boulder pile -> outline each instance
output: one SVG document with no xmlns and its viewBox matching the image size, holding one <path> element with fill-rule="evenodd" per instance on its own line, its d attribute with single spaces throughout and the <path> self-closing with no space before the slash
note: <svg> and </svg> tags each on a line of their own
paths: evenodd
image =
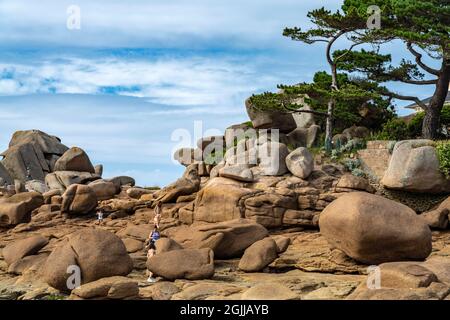
<svg viewBox="0 0 450 320">
<path fill-rule="evenodd" d="M 417 212 L 389 196 L 388 190 L 435 195 L 449 193 L 448 182 L 439 171 L 434 145 L 427 140 L 397 141 L 380 187 L 366 175 L 355 175 L 345 163 L 322 158 L 323 153 L 312 148 L 319 130 L 311 114 L 282 115 L 255 110 L 248 101 L 247 108 L 252 122 L 229 127 L 222 136 L 210 136 L 199 139 L 194 148 L 181 148 L 173 156 L 186 169 L 180 178 L 161 189 L 136 186 L 134 178 L 125 176 L 102 178 L 103 166 L 93 164 L 87 153 L 79 147 L 65 147 L 58 138 L 36 130 L 15 132 L 0 164 L 0 298 L 36 299 L 55 295 L 70 299 L 363 299 L 394 298 L 445 299 L 450 293 L 448 224 L 450 212 L 450 202 L 444 196 L 427 210 Z M 367 137 L 364 127 L 351 127 L 335 138 L 337 144 Z M 367 290 L 367 282 L 373 278 L 372 269 L 382 278 L 376 290 Z M 153 246 L 148 242 L 156 223 L 160 237 Z"/>
</svg>

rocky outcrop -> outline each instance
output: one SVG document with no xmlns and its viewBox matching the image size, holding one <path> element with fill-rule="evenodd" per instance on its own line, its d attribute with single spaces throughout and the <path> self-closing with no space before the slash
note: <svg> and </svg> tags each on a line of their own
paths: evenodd
<svg viewBox="0 0 450 320">
<path fill-rule="evenodd" d="M 68 187 L 74 184 L 86 184 L 93 181 L 100 179 L 99 175 L 87 172 L 69 171 L 57 171 L 49 174 L 45 177 L 45 181 L 47 185 L 50 189 L 58 189 L 64 192 Z"/>
<path fill-rule="evenodd" d="M 13 185 L 14 181 L 9 172 L 0 161 L 0 187 L 5 187 L 9 185 Z"/>
<path fill-rule="evenodd" d="M 283 223 L 283 217 L 286 210 L 291 209 L 297 209 L 296 195 L 294 191 L 286 189 L 280 189 L 273 192 L 261 192 L 245 199 L 244 203 L 245 207 L 245 217 L 254 221 L 268 228 L 281 227 Z"/>
<path fill-rule="evenodd" d="M 48 239 L 40 235 L 36 235 L 27 238 L 16 241 L 10 244 L 3 248 L 2 253 L 6 263 L 10 265 L 18 261 L 27 256 L 33 255 L 37 253 L 41 248 L 48 244 Z"/>
<path fill-rule="evenodd" d="M 268 234 L 267 230 L 262 226 L 250 220 L 242 219 L 235 220 L 219 223 L 186 227 L 176 230 L 173 234 L 169 232 L 169 236 L 185 248 L 211 248 L 214 252 L 214 256 L 218 259 L 223 259 L 240 257 L 248 247 L 257 241 L 265 238 Z"/>
<path fill-rule="evenodd" d="M 447 198 L 435 209 L 421 214 L 420 217 L 428 224 L 430 228 L 439 229 L 445 229 L 448 227 L 450 214 L 450 198 Z"/>
<path fill-rule="evenodd" d="M 263 110 L 256 109 L 251 103 L 249 98 L 245 102 L 247 113 L 255 129 L 277 129 L 281 132 L 286 133 L 290 132 L 295 129 L 297 125 L 292 114 L 288 113 L 281 113 L 277 111 Z"/>
<path fill-rule="evenodd" d="M 251 182 L 255 180 L 254 179 L 253 174 L 248 165 L 244 164 L 238 164 L 236 165 L 224 166 L 224 167 L 220 169 L 218 174 L 221 177 L 233 179 L 237 181 L 247 182 Z"/>
<path fill-rule="evenodd" d="M 8 150 L 0 154 L 4 158 L 1 162 L 8 171 L 12 178 L 24 181 L 32 179 L 44 181 L 45 175 L 53 171 L 56 160 L 65 152 L 68 148 L 61 143 L 60 139 L 37 130 L 29 130 L 27 131 L 18 131 L 14 133 L 10 142 Z"/>
<path fill-rule="evenodd" d="M 247 195 L 252 194 L 252 190 L 242 187 L 242 184 L 229 179 L 221 178 L 214 178 L 208 182 L 208 184 L 198 192 L 195 202 L 195 210 L 193 214 L 193 221 L 214 222 L 220 222 L 237 219 L 243 217 L 240 201 Z"/>
<path fill-rule="evenodd" d="M 26 181 L 25 185 L 25 189 L 30 192 L 35 191 L 33 192 L 37 192 L 43 194 L 49 191 L 50 190 L 46 184 L 45 183 L 45 182 L 37 180 L 29 180 L 31 181 Z"/>
<path fill-rule="evenodd" d="M 314 146 L 319 138 L 320 130 L 320 126 L 316 125 L 312 125 L 306 128 L 302 127 L 298 127 L 286 135 L 287 139 L 287 142 L 295 148 L 304 147 L 310 148 Z"/>
<path fill-rule="evenodd" d="M 132 261 L 126 250 L 125 246 L 120 238 L 108 231 L 91 229 L 83 229 L 71 235 L 53 250 L 42 269 L 43 280 L 51 286 L 62 291 L 70 291 L 74 288 L 68 288 L 67 281 L 71 273 L 67 272 L 69 266 L 79 266 L 81 273 L 81 284 L 89 283 L 102 278 L 117 276 L 124 276 L 131 272 L 133 265 Z"/>
<path fill-rule="evenodd" d="M 369 264 L 376 264 L 384 262 L 410 260 L 424 260 L 431 252 L 431 233 L 429 227 L 418 217 L 414 211 L 406 206 L 380 196 L 359 192 L 355 192 L 344 195 L 332 202 L 321 214 L 319 220 L 320 231 L 332 246 L 343 251 L 349 256 L 358 261 Z"/>
<path fill-rule="evenodd" d="M 375 188 L 369 184 L 369 182 L 366 178 L 355 176 L 351 174 L 344 174 L 339 180 L 336 186 L 336 190 L 341 192 L 352 191 L 356 190 L 365 191 L 371 193 L 375 193 Z"/>
<path fill-rule="evenodd" d="M 200 187 L 200 178 L 198 174 L 198 167 L 195 163 L 187 167 L 182 177 L 175 182 L 156 192 L 155 191 L 154 197 L 156 201 L 160 201 L 163 203 L 175 202 L 179 196 L 188 195 L 198 191 Z"/>
<path fill-rule="evenodd" d="M 62 196 L 62 200 L 61 211 L 72 215 L 83 215 L 91 213 L 97 206 L 97 202 L 98 200 L 96 194 L 92 188 L 88 186 L 79 184 L 74 184 L 69 187 Z"/>
<path fill-rule="evenodd" d="M 439 258 L 431 258 L 424 262 L 398 262 L 384 263 L 379 266 L 378 274 L 369 274 L 367 280 L 362 282 L 360 286 L 350 295 L 346 298 L 349 300 L 382 300 L 386 299 L 397 300 L 440 300 L 445 298 L 450 293 L 450 280 L 448 270 L 450 263 L 448 260 Z"/>
<path fill-rule="evenodd" d="M 246 291 L 242 294 L 242 299 L 245 300 L 298 300 L 299 298 L 297 294 L 296 294 L 286 286 L 278 283 L 264 283 L 262 284 L 258 284 L 252 287 Z"/>
<path fill-rule="evenodd" d="M 433 141 L 429 140 L 405 140 L 397 143 L 394 148 L 392 156 L 389 163 L 389 167 L 380 183 L 387 188 L 412 192 L 429 193 L 450 193 L 450 180 L 446 178 L 439 170 L 439 162 Z"/>
<path fill-rule="evenodd" d="M 84 172 L 95 173 L 94 167 L 85 151 L 80 148 L 76 147 L 72 147 L 63 154 L 56 162 L 54 167 L 54 171 L 75 171 Z"/>
<path fill-rule="evenodd" d="M 258 166 L 261 171 L 261 175 L 273 176 L 277 176 L 285 174 L 288 170 L 286 166 L 286 158 L 289 153 L 287 146 L 281 143 L 275 142 L 268 142 L 263 144 L 258 147 Z"/>
<path fill-rule="evenodd" d="M 36 209 L 40 207 L 43 203 L 43 197 L 40 193 L 34 192 L 24 192 L 5 198 L 0 198 L 0 226 L 6 227 L 10 227 L 18 224 L 30 221 L 31 217 L 31 212 Z"/>
<path fill-rule="evenodd" d="M 103 180 L 102 179 L 98 180 L 95 180 L 87 185 L 91 188 L 95 195 L 98 201 L 107 200 L 113 198 L 117 192 L 117 190 L 116 185 L 112 182 L 107 180 Z"/>
<path fill-rule="evenodd" d="M 183 249 L 170 251 L 158 254 L 148 259 L 147 263 L 147 267 L 154 275 L 163 277 L 164 279 L 171 280 L 182 279 L 195 280 L 211 278 L 214 274 L 214 254 L 212 250 L 208 248 L 201 249 Z"/>
</svg>

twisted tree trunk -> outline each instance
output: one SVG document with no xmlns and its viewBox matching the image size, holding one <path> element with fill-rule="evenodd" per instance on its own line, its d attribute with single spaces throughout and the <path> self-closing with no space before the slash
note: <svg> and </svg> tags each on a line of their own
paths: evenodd
<svg viewBox="0 0 450 320">
<path fill-rule="evenodd" d="M 422 126 L 422 137 L 426 139 L 432 139 L 434 140 L 439 138 L 441 126 L 440 125 L 440 114 L 443 106 L 445 102 L 446 97 L 449 91 L 450 73 L 450 60 L 444 60 L 440 72 L 436 86 L 436 89 L 432 98 L 429 104 L 425 110 L 425 115 Z"/>
</svg>

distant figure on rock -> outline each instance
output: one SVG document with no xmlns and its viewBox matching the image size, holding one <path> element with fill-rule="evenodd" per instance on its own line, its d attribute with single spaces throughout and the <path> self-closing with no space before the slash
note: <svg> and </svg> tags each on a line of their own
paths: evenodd
<svg viewBox="0 0 450 320">
<path fill-rule="evenodd" d="M 153 221 L 154 219 L 154 226 L 159 229 L 160 227 L 161 216 L 162 206 L 162 202 L 158 201 L 154 209 L 155 215 Z"/>
<path fill-rule="evenodd" d="M 99 210 L 97 213 L 97 218 L 98 218 L 97 220 L 99 225 L 102 225 L 103 223 L 103 211 Z"/>
</svg>

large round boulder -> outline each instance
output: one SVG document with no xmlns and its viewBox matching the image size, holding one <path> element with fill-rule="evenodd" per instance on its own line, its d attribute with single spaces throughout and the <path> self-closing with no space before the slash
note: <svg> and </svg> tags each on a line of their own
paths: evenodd
<svg viewBox="0 0 450 320">
<path fill-rule="evenodd" d="M 133 262 L 127 252 L 125 245 L 119 237 L 109 231 L 94 229 L 84 229 L 74 233 L 53 250 L 42 269 L 43 280 L 52 287 L 62 291 L 70 291 L 67 285 L 67 280 L 72 275 L 69 271 L 71 266 L 76 266 L 80 268 L 81 276 L 81 284 L 88 283 L 102 278 L 116 276 L 124 276 L 131 272 L 133 268 Z"/>
<path fill-rule="evenodd" d="M 340 249 L 353 259 L 368 264 L 377 264 L 385 262 L 409 260 L 424 260 L 431 252 L 432 245 L 431 238 L 431 232 L 427 224 L 411 209 L 404 205 L 377 195 L 361 192 L 353 192 L 341 196 L 326 207 L 321 214 L 319 220 L 320 231 L 332 247 Z"/>
<path fill-rule="evenodd" d="M 95 209 L 97 205 L 97 197 L 94 191 L 91 187 L 84 185 L 76 184 L 70 186 L 65 192 L 62 197 L 62 201 L 61 212 L 76 215 L 82 215 L 91 213 Z"/>
<path fill-rule="evenodd" d="M 77 147 L 73 147 L 68 150 L 57 160 L 55 164 L 54 171 L 75 171 L 84 172 L 95 173 L 94 167 L 85 151 Z"/>
<path fill-rule="evenodd" d="M 162 277 L 169 280 L 183 279 L 194 280 L 206 279 L 211 278 L 214 274 L 214 254 L 212 250 L 208 248 L 201 249 L 186 249 L 174 250 L 158 254 L 148 259 L 147 263 L 147 267 L 154 275 Z"/>
<path fill-rule="evenodd" d="M 394 148 L 389 164 L 388 169 L 380 183 L 387 188 L 412 192 L 429 193 L 450 193 L 450 179 L 446 179 L 439 169 L 439 161 L 433 140 L 405 140 L 397 143 Z"/>
<path fill-rule="evenodd" d="M 310 175 L 314 168 L 314 159 L 313 155 L 309 152 L 307 148 L 299 147 L 290 153 L 286 158 L 286 165 L 289 171 L 294 175 L 302 179 L 306 179 Z"/>
<path fill-rule="evenodd" d="M 246 249 L 239 263 L 239 269 L 248 272 L 257 272 L 263 269 L 275 260 L 278 256 L 277 251 L 278 251 L 278 247 L 276 243 L 273 239 L 268 237 L 262 240 L 256 242 Z"/>
</svg>

